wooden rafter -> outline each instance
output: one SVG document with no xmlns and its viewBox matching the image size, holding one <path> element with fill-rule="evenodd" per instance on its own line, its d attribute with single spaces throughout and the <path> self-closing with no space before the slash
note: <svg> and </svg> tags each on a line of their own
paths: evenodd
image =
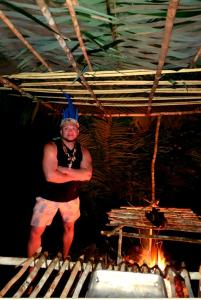
<svg viewBox="0 0 201 300">
<path fill-rule="evenodd" d="M 167 54 L 169 46 L 171 36 L 174 22 L 175 17 L 176 13 L 180 0 L 170 0 L 167 15 L 165 26 L 165 30 L 164 32 L 160 55 L 157 68 L 153 85 L 149 96 L 148 107 L 148 114 L 150 114 L 151 110 L 152 101 L 160 79 L 163 68 Z"/>
<path fill-rule="evenodd" d="M 97 98 L 93 91 L 87 82 L 87 81 L 83 75 L 80 71 L 76 61 L 75 60 L 69 48 L 68 48 L 64 39 L 60 33 L 55 21 L 54 20 L 50 11 L 44 0 L 36 0 L 36 2 L 38 5 L 42 13 L 48 22 L 49 26 L 57 33 L 54 34 L 61 47 L 66 55 L 74 70 L 77 74 L 78 78 L 80 78 L 81 82 L 86 88 L 89 92 L 96 103 L 98 108 L 105 114 L 106 113 L 100 102 Z"/>
<path fill-rule="evenodd" d="M 73 0 L 66 0 L 65 4 L 66 4 L 67 9 L 68 9 L 71 16 L 71 17 L 76 34 L 83 54 L 88 66 L 89 70 L 89 71 L 93 71 L 90 60 L 89 59 L 84 43 L 81 32 L 77 17 L 76 15 L 72 1 Z"/>
</svg>

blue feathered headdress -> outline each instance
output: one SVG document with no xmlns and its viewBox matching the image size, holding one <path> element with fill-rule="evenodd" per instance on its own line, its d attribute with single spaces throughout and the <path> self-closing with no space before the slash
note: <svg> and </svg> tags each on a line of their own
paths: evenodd
<svg viewBox="0 0 201 300">
<path fill-rule="evenodd" d="M 73 106 L 72 99 L 70 94 L 64 93 L 64 95 L 67 100 L 68 105 L 64 110 L 62 113 L 62 117 L 60 126 L 61 124 L 62 126 L 64 122 L 69 121 L 75 122 L 77 125 L 78 126 L 79 126 L 78 119 L 78 110 Z"/>
</svg>

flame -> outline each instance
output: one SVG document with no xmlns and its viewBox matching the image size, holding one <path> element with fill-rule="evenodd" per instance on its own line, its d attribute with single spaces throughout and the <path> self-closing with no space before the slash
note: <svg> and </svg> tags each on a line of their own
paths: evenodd
<svg viewBox="0 0 201 300">
<path fill-rule="evenodd" d="M 150 264 L 149 264 L 151 267 L 155 265 L 158 265 L 159 269 L 160 268 L 163 272 L 166 266 L 166 260 L 163 250 L 161 248 L 153 247 L 152 250 L 152 254 Z"/>
<path fill-rule="evenodd" d="M 159 249 L 158 245 L 154 244 L 152 244 L 151 250 L 151 254 L 149 250 L 145 248 L 141 249 L 141 252 L 139 256 L 138 254 L 138 258 L 137 261 L 135 260 L 139 265 L 146 264 L 151 268 L 155 266 L 156 265 L 161 269 L 159 270 L 164 271 L 165 267 L 166 267 L 167 261 L 163 250 L 161 246 Z M 134 263 L 134 262 L 135 261 L 130 259 L 129 261 L 131 264 Z"/>
</svg>

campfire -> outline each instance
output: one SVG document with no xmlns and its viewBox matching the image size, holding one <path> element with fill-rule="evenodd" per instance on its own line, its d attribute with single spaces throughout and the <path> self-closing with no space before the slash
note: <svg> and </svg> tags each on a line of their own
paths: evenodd
<svg viewBox="0 0 201 300">
<path fill-rule="evenodd" d="M 168 263 L 164 254 L 164 250 L 163 252 L 162 248 L 158 248 L 157 245 L 154 245 L 153 247 L 152 245 L 151 254 L 149 250 L 144 248 L 140 248 L 139 246 L 134 247 L 133 251 L 135 251 L 134 255 L 131 254 L 124 257 L 124 259 L 127 263 L 131 265 L 135 263 L 136 263 L 139 265 L 147 264 L 146 265 L 150 268 L 154 268 L 156 265 L 160 270 L 164 271 L 165 268 Z M 137 256 L 136 254 L 137 251 Z"/>
</svg>

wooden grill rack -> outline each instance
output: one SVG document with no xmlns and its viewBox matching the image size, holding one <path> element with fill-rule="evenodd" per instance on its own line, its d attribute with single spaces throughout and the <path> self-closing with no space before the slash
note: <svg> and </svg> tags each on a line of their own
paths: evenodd
<svg viewBox="0 0 201 300">
<path fill-rule="evenodd" d="M 191 209 L 187 208 L 158 208 L 159 212 L 163 213 L 166 221 L 162 226 L 156 226 L 146 217 L 146 213 L 151 212 L 152 207 L 136 206 L 138 207 L 124 207 L 124 206 L 117 209 L 112 209 L 108 214 L 108 218 L 110 222 L 107 226 L 116 227 L 112 230 L 108 231 L 101 231 L 102 234 L 110 237 L 115 235 L 119 235 L 118 246 L 118 257 L 117 262 L 121 261 L 122 257 L 121 253 L 122 241 L 123 236 L 133 238 L 158 239 L 163 240 L 168 240 L 201 244 L 201 239 L 196 237 L 201 233 L 201 217 L 194 213 Z M 183 236 L 177 236 L 170 234 L 173 232 L 191 233 L 196 236 L 195 238 L 191 238 Z M 138 232 L 127 232 L 126 230 L 127 228 L 135 230 L 138 229 Z M 161 234 L 162 231 L 168 233 L 168 235 Z"/>
</svg>

